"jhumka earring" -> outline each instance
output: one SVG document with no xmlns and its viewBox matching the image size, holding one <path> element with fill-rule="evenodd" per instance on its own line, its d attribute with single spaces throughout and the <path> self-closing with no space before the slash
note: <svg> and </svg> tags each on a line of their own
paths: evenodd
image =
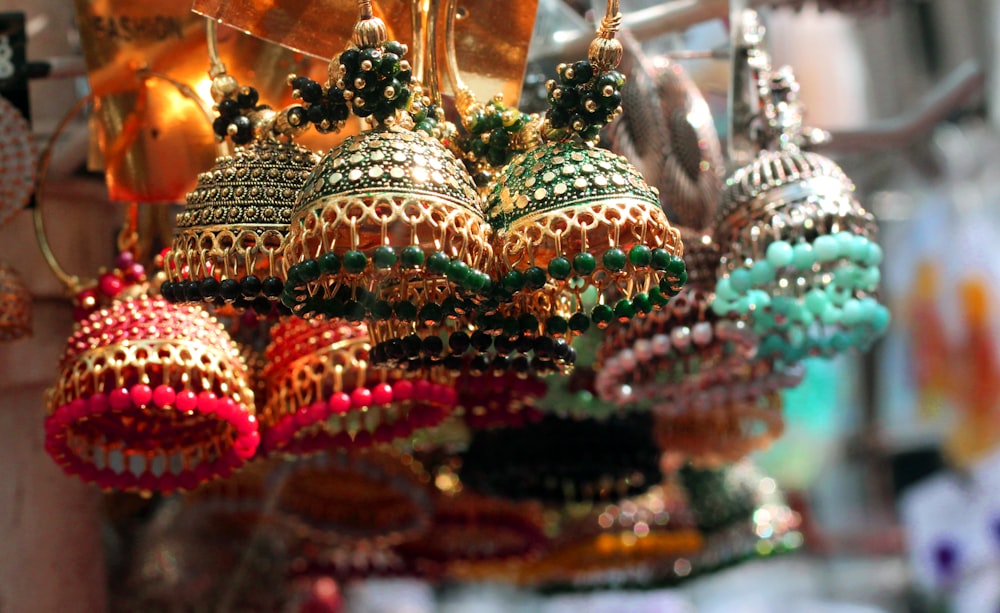
<svg viewBox="0 0 1000 613">
<path fill-rule="evenodd" d="M 818 154 L 802 150 L 808 143 L 803 135 L 801 109 L 797 97 L 798 86 L 789 68 L 772 71 L 767 54 L 761 48 L 764 32 L 753 11 L 746 11 L 741 25 L 742 43 L 736 47 L 735 93 L 752 88 L 753 101 L 733 106 L 733 139 L 759 151 L 751 162 L 739 169 L 727 180 L 714 235 L 723 250 L 713 309 L 719 314 L 744 317 L 761 339 L 759 355 L 794 363 L 809 355 L 830 356 L 853 347 L 866 348 L 886 330 L 890 313 L 876 298 L 882 250 L 874 240 L 875 220 L 856 200 L 853 183 L 834 162 Z"/>
<path fill-rule="evenodd" d="M 550 107 L 540 131 L 545 143 L 517 155 L 498 173 L 488 190 L 487 212 L 496 233 L 495 247 L 500 268 L 496 299 L 509 311 L 513 330 L 525 336 L 568 338 L 586 331 L 593 323 L 602 328 L 616 320 L 626 320 L 663 305 L 687 281 L 679 233 L 670 225 L 655 192 L 626 159 L 595 146 L 601 128 L 620 113 L 624 76 L 616 71 L 623 48 L 615 38 L 621 19 L 617 1 L 610 0 L 596 39 L 591 43 L 588 60 L 559 66 L 559 78 L 548 83 Z"/>
<path fill-rule="evenodd" d="M 331 80 L 324 86 L 300 77 L 291 81 L 304 105 L 289 112 L 289 123 L 311 122 L 321 130 L 335 129 L 347 116 L 348 110 L 375 127 L 347 139 L 323 158 L 304 186 L 294 212 L 286 250 L 287 282 L 283 299 L 295 314 L 305 317 L 323 316 L 367 323 L 374 343 L 387 342 L 388 352 L 375 352 L 379 362 L 417 359 L 432 348 L 421 345 L 424 338 L 437 338 L 442 327 L 461 329 L 471 300 L 491 284 L 492 249 L 475 184 L 459 160 L 434 137 L 427 135 L 440 129 L 438 111 L 421 94 L 405 58 L 406 46 L 388 40 L 384 22 L 372 14 L 371 1 L 359 0 L 361 18 L 355 27 L 353 44 L 331 63 Z"/>
<path fill-rule="evenodd" d="M 211 169 L 200 174 L 195 190 L 188 195 L 186 209 L 177 217 L 177 229 L 171 250 L 166 254 L 164 267 L 169 279 L 160 287 L 164 297 L 173 302 L 203 302 L 221 309 L 233 307 L 240 311 L 250 309 L 261 317 L 287 311 L 280 301 L 285 281 L 283 259 L 284 242 L 296 197 L 320 157 L 291 140 L 305 127 L 291 126 L 283 115 L 260 103 L 258 92 L 253 87 L 241 86 L 226 70 L 215 51 L 215 21 L 207 20 L 213 94 L 218 114 L 212 127 L 220 140 L 230 139 L 237 148 L 232 154 L 219 157 Z"/>
</svg>

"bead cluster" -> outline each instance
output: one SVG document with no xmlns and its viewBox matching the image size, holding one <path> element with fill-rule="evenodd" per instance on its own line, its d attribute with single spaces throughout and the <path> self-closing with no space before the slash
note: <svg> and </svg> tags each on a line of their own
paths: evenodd
<svg viewBox="0 0 1000 613">
<path fill-rule="evenodd" d="M 599 71 L 591 61 L 578 61 L 571 64 L 560 64 L 557 68 L 558 78 L 546 83 L 550 108 L 545 118 L 545 125 L 549 130 L 574 132 L 587 142 L 596 142 L 601 129 L 621 114 L 622 89 L 625 83 L 625 76 L 615 70 Z"/>
<path fill-rule="evenodd" d="M 485 187 L 491 175 L 486 168 L 498 169 L 508 164 L 512 159 L 523 138 L 522 133 L 533 117 L 513 107 L 508 107 L 503 102 L 502 96 L 498 95 L 485 105 L 474 104 L 462 116 L 462 126 L 469 134 L 457 142 L 458 146 L 463 152 L 463 156 L 472 166 L 474 179 L 480 187 Z"/>
<path fill-rule="evenodd" d="M 123 251 L 116 256 L 114 268 L 110 270 L 103 270 L 94 285 L 79 290 L 73 297 L 74 306 L 73 317 L 75 321 L 82 321 L 100 308 L 108 306 L 115 300 L 130 292 L 139 289 L 147 278 L 145 267 L 140 263 L 136 261 L 133 253 L 129 251 Z"/>
<path fill-rule="evenodd" d="M 244 86 L 218 100 L 216 107 L 219 116 L 213 121 L 213 130 L 219 140 L 229 137 L 235 145 L 247 145 L 254 140 L 255 135 L 254 114 L 271 109 L 267 105 L 259 105 L 259 94 L 255 88 L 248 86 Z"/>
</svg>

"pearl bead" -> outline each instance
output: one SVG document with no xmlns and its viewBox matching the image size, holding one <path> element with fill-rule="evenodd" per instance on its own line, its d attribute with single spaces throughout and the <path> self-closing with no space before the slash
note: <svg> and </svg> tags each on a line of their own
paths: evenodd
<svg viewBox="0 0 1000 613">
<path fill-rule="evenodd" d="M 661 333 L 653 336 L 652 343 L 653 352 L 658 356 L 664 356 L 668 354 L 670 350 L 670 338 L 666 335 Z"/>
<path fill-rule="evenodd" d="M 692 327 L 692 337 L 695 344 L 701 346 L 705 346 L 712 342 L 713 336 L 713 332 L 712 325 L 708 322 L 699 322 Z"/>
<path fill-rule="evenodd" d="M 627 371 L 634 370 L 636 363 L 635 356 L 632 350 L 626 349 L 619 353 L 618 358 L 622 367 Z"/>
<path fill-rule="evenodd" d="M 653 350 L 651 341 L 647 339 L 638 339 L 634 345 L 634 352 L 637 359 L 644 362 L 649 361 L 653 356 Z"/>
<path fill-rule="evenodd" d="M 677 327 L 671 330 L 670 339 L 673 346 L 679 350 L 684 351 L 689 348 L 691 341 L 691 332 L 689 328 L 685 326 Z"/>
</svg>

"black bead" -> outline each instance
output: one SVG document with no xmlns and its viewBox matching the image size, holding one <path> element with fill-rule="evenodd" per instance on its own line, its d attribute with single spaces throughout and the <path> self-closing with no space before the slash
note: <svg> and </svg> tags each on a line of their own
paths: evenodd
<svg viewBox="0 0 1000 613">
<path fill-rule="evenodd" d="M 262 290 L 264 295 L 270 298 L 276 298 L 280 296 L 284 287 L 284 283 L 280 278 L 273 276 L 265 278 L 262 282 Z"/>
<path fill-rule="evenodd" d="M 533 349 L 534 345 L 534 337 L 526 335 L 520 335 L 515 342 L 515 346 L 518 351 L 522 353 L 528 353 Z"/>
<path fill-rule="evenodd" d="M 160 290 L 161 294 L 166 301 L 170 302 L 174 302 L 174 292 L 173 283 L 166 281 L 161 284 Z"/>
<path fill-rule="evenodd" d="M 420 337 L 414 333 L 403 338 L 402 341 L 405 355 L 411 358 L 419 356 L 422 348 L 422 341 Z"/>
<path fill-rule="evenodd" d="M 273 303 L 265 297 L 259 296 L 252 301 L 252 309 L 258 316 L 263 317 L 270 315 Z"/>
<path fill-rule="evenodd" d="M 240 279 L 240 291 L 242 295 L 248 298 L 253 298 L 259 295 L 262 289 L 262 283 L 256 276 L 248 275 Z"/>
<path fill-rule="evenodd" d="M 440 356 L 444 349 L 444 342 L 439 336 L 433 335 L 425 338 L 422 342 L 422 351 L 425 355 L 433 357 Z"/>
<path fill-rule="evenodd" d="M 575 364 L 577 356 L 576 349 L 569 345 L 566 357 L 563 359 L 566 364 L 570 365 Z"/>
<path fill-rule="evenodd" d="M 250 119 L 245 116 L 238 116 L 232 120 L 232 125 L 236 126 L 236 131 L 231 137 L 234 144 L 241 145 L 249 144 L 253 138 L 253 125 Z"/>
<path fill-rule="evenodd" d="M 228 127 L 230 123 L 230 119 L 228 117 L 220 116 L 213 121 L 213 132 L 218 136 L 224 138 L 228 135 Z"/>
<path fill-rule="evenodd" d="M 452 333 L 449 337 L 448 344 L 451 351 L 457 354 L 463 354 L 468 348 L 471 341 L 469 335 L 462 331 L 458 331 Z"/>
<path fill-rule="evenodd" d="M 220 284 L 220 288 L 219 293 L 226 302 L 231 302 L 237 299 L 240 294 L 240 286 L 239 282 L 233 279 L 224 279 Z"/>
<path fill-rule="evenodd" d="M 190 302 L 196 302 L 201 300 L 200 284 L 196 281 L 186 281 L 184 284 L 184 293 L 185 301 Z"/>
<path fill-rule="evenodd" d="M 384 344 L 387 355 L 394 361 L 402 360 L 406 355 L 401 339 L 391 339 Z"/>
<path fill-rule="evenodd" d="M 490 358 L 485 354 L 478 354 L 471 359 L 470 366 L 470 372 L 476 375 L 480 375 L 486 372 L 490 364 Z"/>
<path fill-rule="evenodd" d="M 555 342 L 551 337 L 541 336 L 534 339 L 533 346 L 533 350 L 538 357 L 545 358 L 549 358 L 554 354 Z"/>
<path fill-rule="evenodd" d="M 199 289 L 202 299 L 206 301 L 211 301 L 218 297 L 218 295 L 220 284 L 215 278 L 210 277 L 201 280 Z"/>
<path fill-rule="evenodd" d="M 326 120 L 332 122 L 330 108 L 325 105 L 316 104 L 309 107 L 305 112 L 305 116 L 308 121 L 314 124 L 319 124 Z"/>
<path fill-rule="evenodd" d="M 238 102 L 232 99 L 225 99 L 218 103 L 218 111 L 220 116 L 229 120 L 227 123 L 232 123 L 233 120 L 240 116 L 240 106 Z"/>
<path fill-rule="evenodd" d="M 507 356 L 497 355 L 492 359 L 491 368 L 495 373 L 502 373 L 508 371 L 511 365 L 511 359 Z"/>
<path fill-rule="evenodd" d="M 501 335 L 494 338 L 493 345 L 498 354 L 505 355 L 512 353 L 516 349 L 514 339 L 510 337 Z"/>
<path fill-rule="evenodd" d="M 445 368 L 452 372 L 459 372 L 463 369 L 464 361 L 462 357 L 457 355 L 449 355 L 444 358 L 444 364 Z"/>
<path fill-rule="evenodd" d="M 350 300 L 345 305 L 345 313 L 344 315 L 347 320 L 353 323 L 361 322 L 365 318 L 367 311 L 363 304 L 355 300 Z"/>
<path fill-rule="evenodd" d="M 570 353 L 571 347 L 565 339 L 556 339 L 553 344 L 553 348 L 552 353 L 557 360 L 565 361 Z"/>
<path fill-rule="evenodd" d="M 300 92 L 302 100 L 307 103 L 312 104 L 318 103 L 322 100 L 323 96 L 322 86 L 315 81 L 309 80 L 298 88 Z"/>
<path fill-rule="evenodd" d="M 526 355 L 518 355 L 511 363 L 511 369 L 518 373 L 525 373 L 529 372 L 531 366 L 531 362 Z"/>
<path fill-rule="evenodd" d="M 532 368 L 536 374 L 543 376 L 552 373 L 554 370 L 554 364 L 548 360 L 537 359 L 532 362 Z"/>
<path fill-rule="evenodd" d="M 259 101 L 259 93 L 254 87 L 243 87 L 239 92 L 236 99 L 239 106 L 245 109 L 254 109 Z"/>
<path fill-rule="evenodd" d="M 534 266 L 527 269 L 524 273 L 526 286 L 532 290 L 536 290 L 541 289 L 545 285 L 547 278 L 546 270 L 538 266 Z"/>
<path fill-rule="evenodd" d="M 483 352 L 488 350 L 493 344 L 493 337 L 489 334 L 483 331 L 475 331 L 471 338 L 471 345 L 478 351 Z"/>
<path fill-rule="evenodd" d="M 380 343 L 374 346 L 369 353 L 369 359 L 372 365 L 379 366 L 387 362 L 387 357 L 384 345 Z"/>
</svg>

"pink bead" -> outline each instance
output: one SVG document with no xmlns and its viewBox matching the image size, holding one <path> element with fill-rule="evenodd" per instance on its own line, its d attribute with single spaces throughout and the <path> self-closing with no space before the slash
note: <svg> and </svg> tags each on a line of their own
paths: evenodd
<svg viewBox="0 0 1000 613">
<path fill-rule="evenodd" d="M 116 256 L 115 263 L 116 268 L 120 269 L 124 269 L 131 265 L 135 263 L 134 255 L 129 251 L 123 251 Z"/>
<path fill-rule="evenodd" d="M 98 282 L 98 290 L 105 296 L 113 298 L 120 294 L 124 286 L 123 280 L 117 276 L 111 273 L 106 273 L 101 275 Z"/>
<path fill-rule="evenodd" d="M 153 390 L 147 385 L 143 384 L 133 385 L 130 391 L 131 401 L 137 406 L 143 407 L 149 405 L 153 397 Z"/>
<path fill-rule="evenodd" d="M 128 390 L 124 388 L 119 388 L 112 391 L 109 395 L 109 403 L 112 409 L 116 411 L 124 411 L 132 407 L 132 401 Z"/>
<path fill-rule="evenodd" d="M 412 382 L 408 380 L 401 380 L 395 382 L 393 386 L 393 396 L 396 401 L 406 401 L 412 399 L 414 392 L 414 386 Z"/>
<path fill-rule="evenodd" d="M 299 423 L 300 426 L 305 427 L 325 420 L 328 415 L 328 403 L 320 400 L 311 404 L 308 409 L 309 420 L 306 424 Z"/>
<path fill-rule="evenodd" d="M 393 400 L 393 387 L 387 383 L 381 383 L 376 385 L 375 385 L 372 391 L 372 402 L 376 405 L 389 405 Z"/>
<path fill-rule="evenodd" d="M 210 391 L 201 391 L 197 397 L 197 406 L 200 413 L 207 414 L 217 413 L 219 407 L 219 401 L 214 393 Z"/>
<path fill-rule="evenodd" d="M 89 397 L 89 409 L 91 415 L 98 415 L 107 411 L 110 405 L 108 395 L 98 392 Z"/>
<path fill-rule="evenodd" d="M 176 393 L 173 388 L 167 385 L 161 384 L 154 389 L 152 398 L 155 405 L 161 408 L 165 408 L 173 405 L 176 398 Z"/>
<path fill-rule="evenodd" d="M 258 423 L 255 415 L 239 412 L 235 414 L 242 417 L 236 420 L 237 431 L 243 436 L 245 436 L 258 433 Z"/>
<path fill-rule="evenodd" d="M 351 407 L 352 401 L 350 396 L 343 392 L 339 392 L 332 395 L 328 402 L 330 413 L 334 415 L 341 415 L 347 412 Z"/>
<path fill-rule="evenodd" d="M 176 393 L 175 406 L 178 411 L 187 412 L 194 410 L 198 403 L 198 396 L 192 391 L 188 390 L 184 390 Z"/>
<path fill-rule="evenodd" d="M 351 394 L 351 400 L 353 408 L 361 408 L 371 406 L 372 402 L 372 393 L 368 388 L 362 387 L 357 387 Z"/>
<path fill-rule="evenodd" d="M 142 281 L 146 275 L 144 266 L 139 263 L 133 263 L 133 264 L 124 269 L 124 277 L 130 282 L 134 283 Z"/>
<path fill-rule="evenodd" d="M 424 379 L 419 379 L 414 385 L 414 399 L 418 401 L 425 401 L 430 399 L 432 386 L 430 382 Z"/>
<path fill-rule="evenodd" d="M 454 388 L 447 386 L 440 386 L 436 394 L 438 402 L 445 406 L 452 407 L 458 402 L 457 393 Z"/>
</svg>

